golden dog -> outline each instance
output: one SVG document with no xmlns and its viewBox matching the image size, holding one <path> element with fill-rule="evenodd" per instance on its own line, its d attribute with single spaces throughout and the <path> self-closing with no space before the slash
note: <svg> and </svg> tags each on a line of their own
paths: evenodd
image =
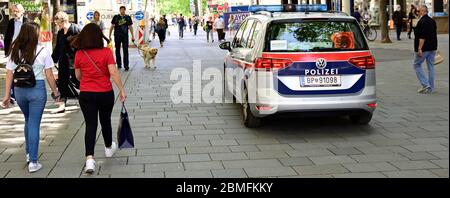
<svg viewBox="0 0 450 198">
<path fill-rule="evenodd" d="M 155 59 L 158 52 L 158 49 L 156 48 L 151 48 L 151 47 L 147 45 L 143 45 L 140 49 L 142 51 L 143 55 L 144 62 L 145 66 L 143 67 L 148 68 L 156 68 L 155 63 Z"/>
</svg>

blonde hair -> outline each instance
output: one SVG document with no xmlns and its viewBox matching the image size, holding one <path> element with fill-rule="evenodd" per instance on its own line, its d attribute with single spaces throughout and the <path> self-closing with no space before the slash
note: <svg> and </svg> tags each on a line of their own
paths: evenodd
<svg viewBox="0 0 450 198">
<path fill-rule="evenodd" d="M 61 11 L 59 12 L 57 12 L 54 17 L 54 20 L 57 21 L 61 21 L 65 22 L 69 21 L 69 17 L 65 12 Z"/>
<path fill-rule="evenodd" d="M 25 10 L 23 6 L 21 5 L 23 4 L 15 4 L 11 7 L 14 7 L 18 9 L 19 11 L 23 13 Z"/>
</svg>

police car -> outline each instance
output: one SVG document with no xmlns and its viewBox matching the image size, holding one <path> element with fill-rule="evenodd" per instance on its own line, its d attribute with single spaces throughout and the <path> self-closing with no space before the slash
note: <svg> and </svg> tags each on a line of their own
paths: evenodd
<svg viewBox="0 0 450 198">
<path fill-rule="evenodd" d="M 358 124 L 368 124 L 376 107 L 375 59 L 368 46 L 367 41 L 358 24 L 354 18 L 343 13 L 327 11 L 326 5 L 279 5 L 277 6 L 250 6 L 250 11 L 255 13 L 244 19 L 236 33 L 234 39 L 220 44 L 220 48 L 228 51 L 224 61 L 224 88 L 226 93 L 242 104 L 243 121 L 247 127 L 260 127 L 262 118 L 274 114 L 289 112 L 307 112 L 306 115 L 332 115 L 332 113 L 349 116 L 350 120 Z"/>
</svg>

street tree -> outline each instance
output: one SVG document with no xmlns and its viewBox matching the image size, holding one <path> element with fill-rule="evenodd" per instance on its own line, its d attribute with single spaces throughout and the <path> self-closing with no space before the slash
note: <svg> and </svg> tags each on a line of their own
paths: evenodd
<svg viewBox="0 0 450 198">
<path fill-rule="evenodd" d="M 388 16 L 386 6 L 386 0 L 380 0 L 379 3 L 380 3 L 379 7 L 380 11 L 380 22 L 381 38 L 381 42 L 384 43 L 392 43 L 392 42 L 389 37 L 389 28 L 387 22 Z"/>
<path fill-rule="evenodd" d="M 187 16 L 191 14 L 190 7 L 190 1 L 188 0 L 169 0 L 171 1 L 165 0 L 157 0 L 157 8 L 160 12 L 162 14 L 178 13 L 177 14 L 181 13 L 185 16 Z"/>
<path fill-rule="evenodd" d="M 52 36 L 53 34 L 52 40 L 52 44 L 55 45 L 56 43 L 57 28 L 55 23 L 53 23 L 53 16 L 50 16 L 51 20 Z M 60 0 L 51 0 L 51 5 L 53 5 L 53 15 L 54 15 L 61 10 L 60 4 Z"/>
</svg>

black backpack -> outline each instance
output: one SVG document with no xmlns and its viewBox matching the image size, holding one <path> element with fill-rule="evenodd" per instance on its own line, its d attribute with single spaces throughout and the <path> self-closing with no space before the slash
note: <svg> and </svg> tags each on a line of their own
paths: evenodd
<svg viewBox="0 0 450 198">
<path fill-rule="evenodd" d="M 39 54 L 44 48 L 40 48 L 42 49 L 36 54 L 31 63 L 26 63 L 25 59 L 16 67 L 14 71 L 13 78 L 14 85 L 15 87 L 26 88 L 31 88 L 35 86 L 36 85 L 36 81 L 35 76 L 32 65 L 33 65 L 35 60 Z"/>
</svg>

